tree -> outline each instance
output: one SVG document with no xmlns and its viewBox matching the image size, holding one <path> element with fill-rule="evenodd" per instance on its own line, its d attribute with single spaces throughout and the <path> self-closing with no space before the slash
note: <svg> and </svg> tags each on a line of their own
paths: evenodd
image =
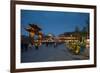
<svg viewBox="0 0 100 73">
<path fill-rule="evenodd" d="M 75 35 L 80 42 L 81 40 L 81 36 L 80 31 L 81 33 L 79 26 L 76 26 L 75 29 L 74 37 Z"/>
<path fill-rule="evenodd" d="M 77 25 L 75 28 L 75 32 L 78 33 L 80 32 L 80 29 Z"/>
<path fill-rule="evenodd" d="M 87 37 L 85 36 L 89 35 L 89 16 L 86 20 L 86 23 L 81 32 L 82 34 L 82 36 Z"/>
</svg>

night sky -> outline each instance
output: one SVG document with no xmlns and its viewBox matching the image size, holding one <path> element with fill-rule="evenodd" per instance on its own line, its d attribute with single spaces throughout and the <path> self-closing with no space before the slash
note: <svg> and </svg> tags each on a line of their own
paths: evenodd
<svg viewBox="0 0 100 73">
<path fill-rule="evenodd" d="M 81 30 L 87 23 L 87 21 L 89 17 L 89 13 L 85 13 L 73 12 L 65 12 L 51 11 L 44 11 L 30 10 L 21 10 L 21 34 L 24 35 L 28 35 L 28 33 L 23 29 L 26 27 L 28 27 L 28 24 L 32 23 L 36 24 L 42 28 L 42 32 L 45 34 L 47 34 L 51 33 L 55 35 L 57 35 L 61 34 L 65 32 L 70 32 L 74 31 L 76 26 L 78 26 Z"/>
</svg>

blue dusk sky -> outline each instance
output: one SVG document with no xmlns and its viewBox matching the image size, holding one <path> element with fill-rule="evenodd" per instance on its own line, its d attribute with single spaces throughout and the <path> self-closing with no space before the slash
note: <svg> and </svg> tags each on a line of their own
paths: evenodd
<svg viewBox="0 0 100 73">
<path fill-rule="evenodd" d="M 29 26 L 27 25 L 30 24 L 36 24 L 42 28 L 42 32 L 45 34 L 47 34 L 51 33 L 55 35 L 57 35 L 61 34 L 65 32 L 72 32 L 74 31 L 76 26 L 77 26 L 81 29 L 80 30 L 87 24 L 87 21 L 89 17 L 89 13 L 85 13 L 73 12 L 67 12 L 53 11 L 44 11 L 30 10 L 21 10 L 21 34 L 24 35 L 28 35 L 28 32 L 23 29 Z"/>
</svg>

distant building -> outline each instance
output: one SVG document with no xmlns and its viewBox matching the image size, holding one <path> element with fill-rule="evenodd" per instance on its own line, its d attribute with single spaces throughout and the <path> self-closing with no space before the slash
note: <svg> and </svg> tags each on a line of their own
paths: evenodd
<svg viewBox="0 0 100 73">
<path fill-rule="evenodd" d="M 71 32 L 65 32 L 67 33 L 61 34 L 59 36 L 59 40 L 62 40 L 64 42 L 65 41 L 69 41 L 67 42 L 74 40 L 81 40 L 81 35 L 79 33 Z"/>
</svg>

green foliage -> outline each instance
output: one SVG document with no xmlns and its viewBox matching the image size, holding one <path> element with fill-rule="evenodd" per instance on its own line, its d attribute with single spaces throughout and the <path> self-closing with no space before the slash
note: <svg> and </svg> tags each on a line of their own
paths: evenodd
<svg viewBox="0 0 100 73">
<path fill-rule="evenodd" d="M 84 41 L 82 41 L 80 45 L 82 47 L 80 48 L 85 48 L 86 46 L 86 42 Z"/>
<path fill-rule="evenodd" d="M 80 42 L 78 41 L 70 41 L 68 45 L 69 45 L 70 50 L 75 54 L 79 54 L 80 52 Z"/>
<path fill-rule="evenodd" d="M 75 54 L 80 54 L 81 47 L 83 49 L 85 49 L 86 45 L 85 38 L 84 38 L 81 43 L 79 40 L 75 41 L 70 41 L 68 44 L 68 48 Z"/>
</svg>

